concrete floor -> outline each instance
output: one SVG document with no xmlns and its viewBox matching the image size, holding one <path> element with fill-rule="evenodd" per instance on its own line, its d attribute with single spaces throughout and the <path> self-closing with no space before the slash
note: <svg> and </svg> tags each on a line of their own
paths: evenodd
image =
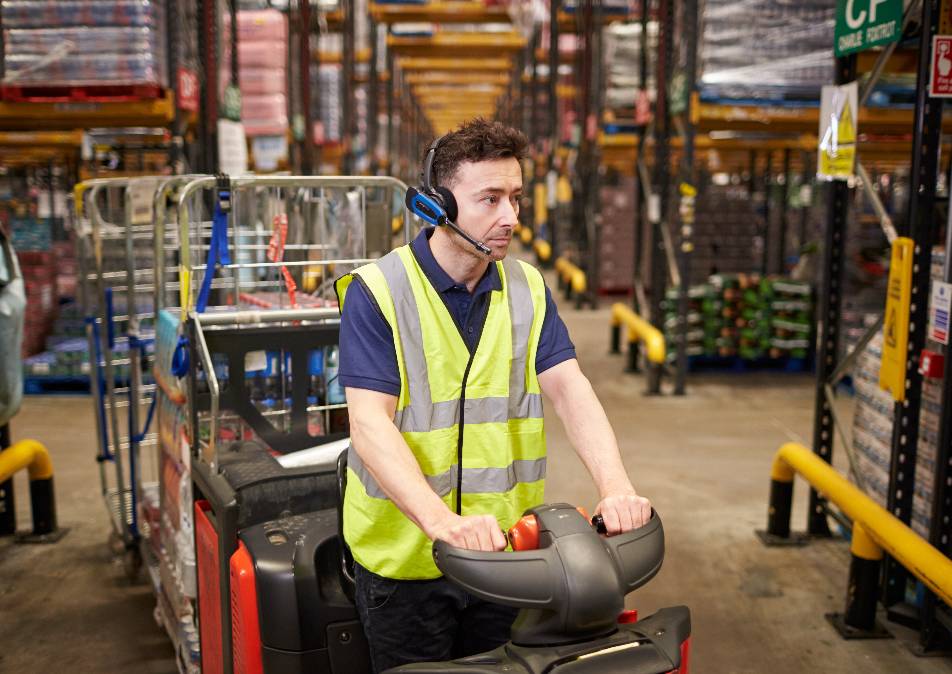
<svg viewBox="0 0 952 674">
<path fill-rule="evenodd" d="M 927 673 L 952 672 L 950 659 L 918 659 L 907 650 L 916 635 L 891 626 L 898 640 L 843 642 L 828 624 L 822 614 L 843 609 L 849 552 L 842 540 L 815 543 L 800 549 L 765 549 L 752 532 L 765 524 L 769 469 L 773 452 L 786 440 L 808 441 L 812 426 L 813 384 L 810 376 L 781 374 L 693 376 L 688 397 L 645 397 L 642 377 L 622 374 L 623 357 L 608 355 L 608 311 L 575 311 L 565 306 L 563 313 L 586 370 L 613 421 L 627 466 L 637 490 L 652 499 L 665 523 L 667 546 L 666 564 L 655 580 L 628 598 L 643 616 L 665 605 L 688 604 L 693 616 L 692 672 L 793 674 L 802 672 Z M 153 602 L 146 583 L 131 584 L 106 546 L 110 526 L 100 497 L 91 402 L 86 397 L 31 397 L 12 424 L 14 439 L 33 437 L 50 447 L 55 467 L 60 524 L 72 529 L 62 541 L 52 546 L 22 546 L 0 540 L 0 632 L 7 647 L 0 649 L 0 672 L 39 671 L 65 665 L 77 673 L 136 671 L 154 674 L 175 673 L 172 649 L 152 618 Z M 557 418 L 549 419 L 550 461 L 548 499 L 594 507 L 595 491 L 568 445 Z M 23 529 L 30 525 L 26 477 L 17 477 L 18 518 Z M 798 483 L 794 527 L 804 526 L 806 489 Z"/>
</svg>

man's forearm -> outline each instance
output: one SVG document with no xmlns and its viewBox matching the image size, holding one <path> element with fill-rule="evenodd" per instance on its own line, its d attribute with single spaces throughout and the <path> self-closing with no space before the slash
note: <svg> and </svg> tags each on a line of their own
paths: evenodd
<svg viewBox="0 0 952 674">
<path fill-rule="evenodd" d="M 602 497 L 634 491 L 621 459 L 616 438 L 603 408 L 587 378 L 580 374 L 580 378 L 572 388 L 571 395 L 561 395 L 554 401 L 557 414 L 563 422 L 572 445 L 590 473 Z"/>
<path fill-rule="evenodd" d="M 351 419 L 351 441 L 361 460 L 382 490 L 399 509 L 429 536 L 438 522 L 451 512 L 427 482 L 411 450 L 392 421 L 380 415 L 369 416 L 365 418 L 357 417 Z"/>
</svg>

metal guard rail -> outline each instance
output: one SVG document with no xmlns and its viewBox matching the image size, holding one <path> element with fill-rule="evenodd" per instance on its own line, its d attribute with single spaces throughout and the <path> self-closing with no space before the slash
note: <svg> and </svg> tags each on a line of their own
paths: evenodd
<svg viewBox="0 0 952 674">
<path fill-rule="evenodd" d="M 826 498 L 836 504 L 852 522 L 851 565 L 846 610 L 842 617 L 833 618 L 833 622 L 844 635 L 876 631 L 875 615 L 879 586 L 879 567 L 885 551 L 936 594 L 947 605 L 952 606 L 952 561 L 888 511 L 868 497 L 809 449 L 797 443 L 787 443 L 777 451 L 772 465 L 770 500 L 765 542 L 782 542 L 790 539 L 790 521 L 794 477 L 797 472 Z"/>
<path fill-rule="evenodd" d="M 18 472 L 24 468 L 28 470 L 33 529 L 31 534 L 21 538 L 35 542 L 53 542 L 61 537 L 65 530 L 58 529 L 53 484 L 53 465 L 46 447 L 36 440 L 24 439 L 0 451 L 0 484 L 7 482 Z"/>
<path fill-rule="evenodd" d="M 646 356 L 650 362 L 661 365 L 665 362 L 666 354 L 666 345 L 664 336 L 660 331 L 636 313 L 629 307 L 621 303 L 614 303 L 611 310 L 611 323 L 613 331 L 613 350 L 617 352 L 615 341 L 620 339 L 620 330 L 622 325 L 627 326 L 627 342 L 632 343 L 640 341 L 644 343 L 646 348 Z"/>
<path fill-rule="evenodd" d="M 585 293 L 587 289 L 587 278 L 585 272 L 583 271 L 565 257 L 560 257 L 555 260 L 554 266 L 559 278 L 559 287 L 565 290 L 566 298 L 570 298 L 572 294 L 581 295 Z"/>
<path fill-rule="evenodd" d="M 533 248 L 540 263 L 544 265 L 550 260 L 552 253 L 551 245 L 545 240 L 537 237 L 533 242 Z"/>
<path fill-rule="evenodd" d="M 639 344 L 644 342 L 648 364 L 646 368 L 647 382 L 647 394 L 656 395 L 661 393 L 661 378 L 666 356 L 666 345 L 664 336 L 660 331 L 623 303 L 614 303 L 611 312 L 611 353 L 618 354 L 621 350 L 621 333 L 622 325 L 627 326 L 628 360 L 625 372 L 639 372 Z"/>
</svg>

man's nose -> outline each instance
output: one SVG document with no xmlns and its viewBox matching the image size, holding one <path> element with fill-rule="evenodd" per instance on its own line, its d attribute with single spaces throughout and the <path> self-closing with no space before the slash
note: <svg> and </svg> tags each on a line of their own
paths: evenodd
<svg viewBox="0 0 952 674">
<path fill-rule="evenodd" d="M 514 227 L 518 222 L 518 214 L 516 210 L 518 201 L 515 203 L 511 200 L 506 200 L 506 203 L 502 217 L 502 222 L 507 225 Z"/>
</svg>

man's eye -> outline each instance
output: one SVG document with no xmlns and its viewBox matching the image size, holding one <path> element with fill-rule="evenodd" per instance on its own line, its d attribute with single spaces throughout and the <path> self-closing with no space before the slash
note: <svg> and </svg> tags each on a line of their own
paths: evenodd
<svg viewBox="0 0 952 674">
<path fill-rule="evenodd" d="M 490 195 L 488 196 L 483 200 L 492 205 L 494 205 L 499 202 L 498 201 L 498 197 L 494 195 Z"/>
</svg>

